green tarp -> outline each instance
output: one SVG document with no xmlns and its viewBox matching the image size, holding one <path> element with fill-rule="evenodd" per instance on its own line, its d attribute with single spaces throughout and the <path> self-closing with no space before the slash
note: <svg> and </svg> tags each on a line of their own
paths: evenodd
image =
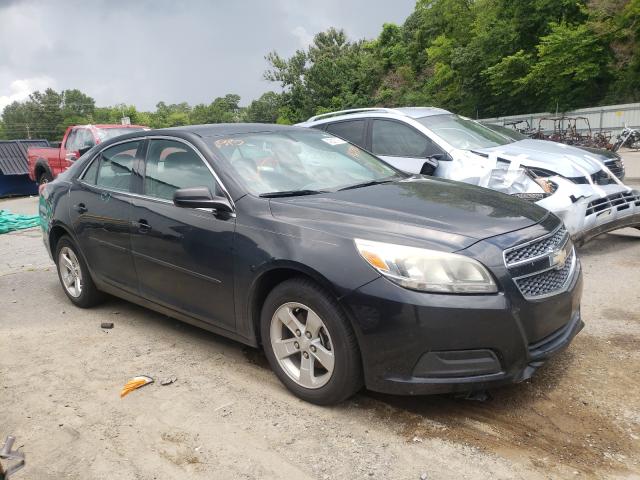
<svg viewBox="0 0 640 480">
<path fill-rule="evenodd" d="M 40 221 L 39 216 L 13 214 L 5 210 L 0 210 L 0 234 L 2 234 L 17 230 L 40 226 Z"/>
</svg>

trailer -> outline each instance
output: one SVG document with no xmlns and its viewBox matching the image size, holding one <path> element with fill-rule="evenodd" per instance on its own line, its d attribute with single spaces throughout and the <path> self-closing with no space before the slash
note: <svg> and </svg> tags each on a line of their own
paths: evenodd
<svg viewBox="0 0 640 480">
<path fill-rule="evenodd" d="M 29 147 L 49 147 L 49 142 L 43 139 L 16 140 L 0 141 L 0 197 L 27 195 L 33 195 L 38 193 L 37 184 L 29 178 L 29 172 L 27 152 Z"/>
</svg>

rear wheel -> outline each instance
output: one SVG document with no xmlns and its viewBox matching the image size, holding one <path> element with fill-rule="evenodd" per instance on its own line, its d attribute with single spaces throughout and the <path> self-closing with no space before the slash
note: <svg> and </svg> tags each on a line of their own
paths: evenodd
<svg viewBox="0 0 640 480">
<path fill-rule="evenodd" d="M 316 404 L 325 405 L 339 403 L 356 393 L 362 386 L 362 372 L 360 355 L 355 335 L 346 317 L 330 294 L 307 279 L 293 279 L 276 286 L 266 299 L 261 316 L 261 336 L 267 358 L 274 372 L 290 391 L 302 399 Z"/>
<path fill-rule="evenodd" d="M 52 175 L 48 171 L 44 171 L 39 174 L 37 183 L 41 185 L 44 184 L 51 182 L 53 179 Z"/>
<path fill-rule="evenodd" d="M 68 298 L 77 306 L 84 308 L 88 308 L 98 304 L 102 301 L 104 297 L 103 293 L 98 290 L 92 280 L 85 262 L 71 238 L 67 236 L 63 236 L 57 243 L 55 256 L 58 275 L 64 291 Z"/>
</svg>

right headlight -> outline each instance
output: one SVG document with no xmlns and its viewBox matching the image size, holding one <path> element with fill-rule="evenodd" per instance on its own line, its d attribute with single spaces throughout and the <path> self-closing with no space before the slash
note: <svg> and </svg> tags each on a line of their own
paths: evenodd
<svg viewBox="0 0 640 480">
<path fill-rule="evenodd" d="M 497 287 L 491 275 L 483 265 L 474 259 L 462 255 L 406 246 L 355 239 L 355 244 L 362 258 L 384 276 L 394 282 L 406 288 L 427 292 L 446 293 L 497 293 Z"/>
</svg>

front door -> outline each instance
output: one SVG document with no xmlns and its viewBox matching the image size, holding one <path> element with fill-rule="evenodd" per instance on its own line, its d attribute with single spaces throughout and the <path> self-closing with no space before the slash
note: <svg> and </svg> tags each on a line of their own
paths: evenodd
<svg viewBox="0 0 640 480">
<path fill-rule="evenodd" d="M 82 251 L 93 274 L 101 280 L 135 293 L 137 289 L 137 278 L 131 254 L 129 217 L 131 208 L 130 194 L 134 180 L 133 169 L 136 157 L 141 151 L 142 141 L 132 141 L 110 147 L 97 155 L 82 176 L 73 185 L 70 192 L 70 209 L 74 230 Z"/>
<path fill-rule="evenodd" d="M 190 146 L 177 140 L 152 139 L 148 145 L 142 195 L 132 199 L 133 206 L 131 214 L 132 229 L 132 251 L 138 275 L 140 294 L 152 301 L 202 320 L 230 330 L 235 330 L 233 298 L 232 246 L 235 227 L 235 216 L 228 214 L 217 215 L 209 210 L 176 207 L 173 203 L 173 193 L 179 188 L 207 186 L 213 194 L 221 194 L 213 174 L 201 156 Z"/>
<path fill-rule="evenodd" d="M 372 119 L 371 124 L 371 152 L 378 156 L 395 167 L 408 173 L 421 173 L 427 158 L 433 155 L 443 155 L 444 151 L 430 139 L 422 133 L 407 125 L 397 121 L 382 119 Z"/>
</svg>

